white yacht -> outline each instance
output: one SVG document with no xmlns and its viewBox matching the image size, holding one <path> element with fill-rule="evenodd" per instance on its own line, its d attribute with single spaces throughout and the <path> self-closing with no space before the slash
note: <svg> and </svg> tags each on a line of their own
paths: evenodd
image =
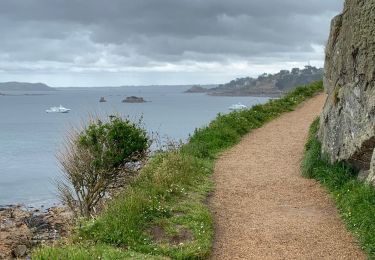
<svg viewBox="0 0 375 260">
<path fill-rule="evenodd" d="M 61 105 L 58 107 L 52 107 L 46 110 L 47 113 L 67 113 L 72 110 L 67 108 L 66 108 Z"/>
<path fill-rule="evenodd" d="M 236 104 L 234 104 L 229 107 L 230 110 L 237 110 L 246 109 L 247 107 L 247 106 L 240 103 Z"/>
</svg>

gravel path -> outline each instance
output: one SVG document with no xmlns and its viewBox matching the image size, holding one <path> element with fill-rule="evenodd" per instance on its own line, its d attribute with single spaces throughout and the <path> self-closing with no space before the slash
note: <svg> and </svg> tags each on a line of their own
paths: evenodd
<svg viewBox="0 0 375 260">
<path fill-rule="evenodd" d="M 322 94 L 307 101 L 295 111 L 284 115 L 247 135 L 239 144 L 222 155 L 215 165 L 214 180 L 216 184 L 216 189 L 210 201 L 210 206 L 214 215 L 216 233 L 212 259 L 367 259 L 343 224 L 340 220 L 338 213 L 332 200 L 327 193 L 316 181 L 303 178 L 300 172 L 300 165 L 309 127 L 313 120 L 321 111 L 326 96 Z"/>
</svg>

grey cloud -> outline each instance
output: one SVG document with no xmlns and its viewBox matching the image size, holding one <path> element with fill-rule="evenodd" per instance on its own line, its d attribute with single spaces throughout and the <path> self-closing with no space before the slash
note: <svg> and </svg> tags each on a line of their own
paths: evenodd
<svg viewBox="0 0 375 260">
<path fill-rule="evenodd" d="M 26 0 L 0 0 L 0 33 L 2 37 L 0 44 L 0 57 L 3 61 L 0 70 L 7 70 L 6 60 L 13 63 L 40 62 L 52 62 L 61 63 L 61 67 L 78 66 L 88 67 L 93 66 L 125 66 L 146 67 L 159 62 L 180 64 L 187 60 L 199 62 L 223 62 L 227 60 L 261 60 L 263 56 L 265 63 L 282 57 L 288 60 L 293 58 L 297 61 L 308 60 L 315 55 L 312 45 L 324 45 L 328 34 L 330 18 L 342 9 L 343 0 L 177 0 Z"/>
</svg>

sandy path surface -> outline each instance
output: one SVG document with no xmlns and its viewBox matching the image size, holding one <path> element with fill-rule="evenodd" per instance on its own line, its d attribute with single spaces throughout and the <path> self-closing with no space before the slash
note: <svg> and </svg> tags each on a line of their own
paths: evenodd
<svg viewBox="0 0 375 260">
<path fill-rule="evenodd" d="M 247 135 L 239 144 L 222 155 L 215 165 L 214 179 L 216 186 L 213 196 L 210 200 L 210 206 L 214 215 L 216 233 L 212 259 L 367 259 L 341 221 L 334 204 L 328 194 L 316 181 L 303 178 L 300 172 L 300 165 L 309 127 L 315 117 L 320 113 L 326 96 L 322 94 L 307 101 L 295 111 L 284 115 Z"/>
</svg>

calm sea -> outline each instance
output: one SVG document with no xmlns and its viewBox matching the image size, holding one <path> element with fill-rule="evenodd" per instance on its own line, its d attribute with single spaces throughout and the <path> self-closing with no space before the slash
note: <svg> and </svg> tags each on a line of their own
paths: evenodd
<svg viewBox="0 0 375 260">
<path fill-rule="evenodd" d="M 53 181 L 59 174 L 59 169 L 55 155 L 64 135 L 71 125 L 77 125 L 90 114 L 96 114 L 103 115 L 117 113 L 135 119 L 143 116 L 144 125 L 149 132 L 156 132 L 163 139 L 186 140 L 195 128 L 202 127 L 214 118 L 219 113 L 229 113 L 228 106 L 240 102 L 248 106 L 266 102 L 268 98 L 250 97 L 214 97 L 203 94 L 188 94 L 182 93 L 189 87 L 155 86 L 146 87 L 96 88 L 67 88 L 52 92 L 38 92 L 39 95 L 25 95 L 19 92 L 15 92 L 8 96 L 0 96 L 0 205 L 20 203 L 30 206 L 38 207 L 42 205 L 50 206 L 58 202 Z M 133 95 L 140 96 L 150 102 L 139 104 L 130 104 L 121 102 L 124 97 Z M 53 106 L 59 106 L 60 104 L 73 110 L 69 114 L 52 113 L 46 114 L 45 110 Z M 107 103 L 98 102 L 101 96 L 105 96 Z"/>
</svg>

